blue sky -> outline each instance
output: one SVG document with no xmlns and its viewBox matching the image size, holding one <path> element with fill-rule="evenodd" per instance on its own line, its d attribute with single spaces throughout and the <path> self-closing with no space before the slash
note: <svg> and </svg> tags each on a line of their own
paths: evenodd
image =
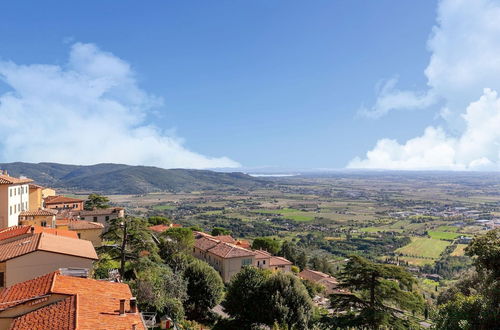
<svg viewBox="0 0 500 330">
<path fill-rule="evenodd" d="M 374 116 L 361 114 L 360 109 L 375 109 L 377 100 L 381 98 L 380 88 L 391 79 L 398 78 L 396 91 L 426 91 L 431 80 L 424 74 L 432 53 L 427 46 L 438 10 L 438 1 L 243 1 L 132 1 L 39 2 L 13 1 L 0 5 L 0 60 L 18 66 L 40 64 L 56 66 L 67 71 L 69 52 L 84 52 L 81 48 L 75 50 L 74 45 L 92 45 L 94 55 L 102 52 L 129 65 L 126 75 L 134 78 L 133 87 L 162 100 L 152 107 L 147 106 L 135 120 L 146 126 L 154 125 L 157 135 L 173 137 L 177 150 L 203 157 L 172 163 L 145 153 L 142 158 L 116 157 L 117 162 L 140 163 L 169 167 L 219 167 L 241 165 L 245 167 L 268 166 L 294 168 L 343 168 L 357 156 L 359 168 L 374 162 L 364 155 L 384 138 L 397 140 L 398 145 L 421 134 L 430 125 L 444 125 L 452 132 L 457 128 L 437 114 L 443 102 L 427 102 L 423 108 L 398 104 L 395 108 L 407 109 Z M 50 160 L 85 164 L 85 159 L 68 157 L 63 150 L 44 159 L 28 148 L 18 156 L 4 144 L 0 146 L 0 161 L 24 160 L 33 161 Z M 4 82 L 0 90 L 23 94 L 32 88 L 13 86 L 20 68 L 2 74 Z M 75 141 L 85 140 L 89 130 L 86 125 L 79 132 L 69 131 Z M 82 154 L 101 147 L 97 141 L 77 146 Z M 4 133 L 3 140 L 20 141 L 11 133 Z M 89 158 L 89 162 L 114 161 L 104 157 Z M 4 100 L 3 114 L 8 116 L 13 113 Z M 203 160 L 222 158 L 229 160 L 213 163 Z M 56 119 L 40 125 L 58 125 Z M 163 153 L 162 144 L 158 144 L 156 153 Z M 125 146 L 121 153 L 130 153 Z M 133 128 L 133 122 L 123 129 Z M 42 144 L 37 148 L 50 149 Z"/>
</svg>

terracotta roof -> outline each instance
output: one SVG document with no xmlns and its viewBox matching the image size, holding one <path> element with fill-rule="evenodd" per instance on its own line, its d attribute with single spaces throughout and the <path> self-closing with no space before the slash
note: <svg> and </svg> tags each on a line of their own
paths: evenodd
<svg viewBox="0 0 500 330">
<path fill-rule="evenodd" d="M 29 184 L 29 189 L 36 189 L 40 188 L 41 189 L 45 189 L 45 187 L 35 184 Z"/>
<path fill-rule="evenodd" d="M 289 265 L 293 265 L 293 263 L 285 258 L 276 256 L 272 256 L 270 259 L 270 266 L 276 266 Z"/>
<path fill-rule="evenodd" d="M 44 227 L 40 226 L 31 226 L 34 228 L 34 232 L 35 234 L 40 233 L 45 233 L 54 235 L 67 237 L 77 239 L 79 238 L 77 233 L 73 231 L 60 229 Z"/>
<path fill-rule="evenodd" d="M 201 238 L 196 239 L 194 245 L 195 247 L 204 251 L 206 251 L 216 246 L 216 245 L 220 242 L 210 237 L 206 237 L 202 236 Z"/>
<path fill-rule="evenodd" d="M 139 313 L 129 313 L 130 307 L 129 301 L 132 296 L 130 289 L 127 284 L 95 280 L 61 275 L 58 271 L 35 279 L 13 285 L 0 291 L 0 310 L 20 304 L 28 300 L 51 294 L 60 294 L 75 298 L 71 299 L 65 298 L 57 303 L 38 309 L 39 313 L 30 312 L 25 319 L 19 321 L 32 322 L 26 324 L 35 325 L 29 329 L 56 329 L 74 329 L 70 327 L 56 327 L 52 324 L 48 327 L 37 327 L 35 322 L 43 322 L 47 317 L 55 317 L 59 324 L 77 324 L 78 329 L 125 329 L 130 330 L 134 324 L 137 329 L 145 329 L 143 322 Z M 119 304 L 121 298 L 126 300 L 125 308 L 127 312 L 124 316 L 119 316 Z"/>
<path fill-rule="evenodd" d="M 83 216 L 100 215 L 108 215 L 117 213 L 122 210 L 124 209 L 120 207 L 111 207 L 113 208 L 108 208 L 89 210 L 83 210 L 79 211 L 79 215 Z"/>
<path fill-rule="evenodd" d="M 100 223 L 96 222 L 92 222 L 83 220 L 73 220 L 68 223 L 68 227 L 70 230 L 74 230 L 93 229 L 103 229 L 104 225 Z"/>
<path fill-rule="evenodd" d="M 272 256 L 269 252 L 262 250 L 254 250 L 252 251 L 256 253 L 256 259 L 266 259 L 272 257 Z"/>
<path fill-rule="evenodd" d="M 158 224 L 160 225 L 154 225 L 147 228 L 153 231 L 161 233 L 171 228 L 171 226 L 170 225 L 162 224 Z"/>
<path fill-rule="evenodd" d="M 76 329 L 76 296 L 70 296 L 64 299 L 15 318 L 11 324 L 10 329 L 30 330 L 33 329 L 52 329 L 71 330 Z"/>
<path fill-rule="evenodd" d="M 33 182 L 33 180 L 26 178 L 17 178 L 9 176 L 4 174 L 0 174 L 0 184 L 24 184 L 28 183 Z"/>
<path fill-rule="evenodd" d="M 328 282 L 334 284 L 338 284 L 338 281 L 333 277 L 329 275 L 319 271 L 316 271 L 308 269 L 305 269 L 298 273 L 299 277 L 315 282 Z"/>
<path fill-rule="evenodd" d="M 44 233 L 40 233 L 25 237 L 21 237 L 18 239 L 0 244 L 0 262 L 1 262 L 27 254 L 36 251 L 43 251 L 69 255 L 90 259 L 99 259 L 91 242 L 89 241 Z"/>
<path fill-rule="evenodd" d="M 30 227 L 31 226 L 13 226 L 0 230 L 0 241 L 3 240 L 22 235 L 29 233 Z"/>
<path fill-rule="evenodd" d="M 244 240 L 237 240 L 235 244 L 235 245 L 239 246 L 243 248 L 250 248 L 251 246 L 251 245 L 248 241 Z"/>
<path fill-rule="evenodd" d="M 236 240 L 230 235 L 217 235 L 219 236 L 214 236 L 214 238 L 223 242 L 228 243 L 235 244 L 236 242 Z"/>
<path fill-rule="evenodd" d="M 57 211 L 44 209 L 46 210 L 27 211 L 22 211 L 20 214 L 20 216 L 52 216 L 57 214 Z"/>
<path fill-rule="evenodd" d="M 255 256 L 256 254 L 255 252 L 242 248 L 233 244 L 221 242 L 219 242 L 216 246 L 208 250 L 209 252 L 214 254 L 223 258 L 230 258 L 250 256 Z"/>
<path fill-rule="evenodd" d="M 77 199 L 63 196 L 50 196 L 44 199 L 46 205 L 47 204 L 51 204 L 70 203 L 78 203 L 83 202 L 85 201 L 81 199 Z"/>
<path fill-rule="evenodd" d="M 47 295 L 50 291 L 53 281 L 55 273 L 50 273 L 40 277 L 30 280 L 16 284 L 7 288 L 2 289 L 0 292 L 0 311 L 31 299 Z"/>
</svg>

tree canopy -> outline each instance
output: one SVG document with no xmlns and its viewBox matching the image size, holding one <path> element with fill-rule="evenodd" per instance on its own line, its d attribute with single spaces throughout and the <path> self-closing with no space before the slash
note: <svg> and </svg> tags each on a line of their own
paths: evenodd
<svg viewBox="0 0 500 330">
<path fill-rule="evenodd" d="M 94 194 L 90 194 L 84 204 L 84 209 L 86 210 L 101 209 L 108 208 L 109 206 L 109 198 L 105 196 L 98 194 L 92 193 Z"/>
<path fill-rule="evenodd" d="M 463 274 L 457 282 L 445 291 L 441 293 L 438 299 L 438 312 L 435 319 L 437 329 L 485 329 L 495 329 L 500 323 L 500 229 L 495 229 L 490 231 L 483 236 L 475 237 L 466 249 L 466 254 L 474 258 L 474 264 L 476 269 Z"/>
<path fill-rule="evenodd" d="M 187 282 L 187 291 L 188 297 L 184 305 L 187 315 L 191 318 L 197 320 L 202 320 L 208 317 L 211 309 L 221 302 L 224 290 L 224 285 L 222 279 L 217 271 L 205 262 L 194 258 L 187 266 L 184 272 L 184 277 Z"/>
<path fill-rule="evenodd" d="M 401 267 L 376 263 L 359 256 L 351 256 L 345 267 L 338 277 L 342 283 L 338 286 L 344 290 L 331 295 L 331 305 L 336 314 L 332 321 L 335 326 L 342 327 L 358 327 L 377 328 L 390 326 L 394 329 L 406 329 L 415 324 L 406 312 L 423 312 L 424 303 L 422 296 L 413 290 L 415 281 L 412 275 Z"/>
<path fill-rule="evenodd" d="M 259 238 L 255 238 L 252 244 L 252 248 L 257 250 L 261 249 L 266 251 L 274 255 L 278 254 L 281 248 L 281 241 L 271 237 L 257 237 Z"/>
<path fill-rule="evenodd" d="M 225 311 L 233 317 L 242 328 L 249 328 L 253 325 L 264 324 L 271 327 L 276 323 L 280 325 L 288 327 L 288 329 L 307 329 L 312 313 L 313 307 L 312 302 L 305 287 L 297 277 L 289 273 L 279 272 L 273 273 L 249 265 L 233 277 L 228 287 L 226 298 L 223 304 Z"/>
</svg>

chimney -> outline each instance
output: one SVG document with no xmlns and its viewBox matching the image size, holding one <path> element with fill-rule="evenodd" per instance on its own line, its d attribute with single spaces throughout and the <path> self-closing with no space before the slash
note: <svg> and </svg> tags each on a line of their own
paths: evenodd
<svg viewBox="0 0 500 330">
<path fill-rule="evenodd" d="M 134 313 L 134 314 L 138 312 L 137 303 L 136 297 L 131 297 L 130 300 L 130 313 Z"/>
<path fill-rule="evenodd" d="M 120 305 L 119 314 L 120 316 L 124 316 L 125 314 L 125 303 L 126 299 L 120 299 Z"/>
</svg>

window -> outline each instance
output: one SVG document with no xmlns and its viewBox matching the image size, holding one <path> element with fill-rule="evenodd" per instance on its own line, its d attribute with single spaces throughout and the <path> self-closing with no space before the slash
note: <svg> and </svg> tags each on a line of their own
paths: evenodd
<svg viewBox="0 0 500 330">
<path fill-rule="evenodd" d="M 265 265 L 265 260 L 263 260 L 263 265 Z"/>
<path fill-rule="evenodd" d="M 79 240 L 81 237 L 81 233 L 77 233 Z"/>
<path fill-rule="evenodd" d="M 0 272 L 0 287 L 4 287 L 5 285 L 5 276 L 4 272 Z"/>
<path fill-rule="evenodd" d="M 242 266 L 247 266 L 252 264 L 252 259 L 243 259 L 242 262 Z"/>
<path fill-rule="evenodd" d="M 93 217 L 93 221 L 96 222 L 97 222 L 97 217 Z"/>
<path fill-rule="evenodd" d="M 10 215 L 12 215 L 12 206 L 10 206 Z"/>
<path fill-rule="evenodd" d="M 109 216 L 105 216 L 105 220 L 108 221 L 109 221 L 110 217 L 109 219 Z"/>
<path fill-rule="evenodd" d="M 85 220 L 85 216 L 84 218 L 82 215 L 81 220 Z"/>
<path fill-rule="evenodd" d="M 14 196 L 13 195 L 13 189 L 10 189 L 10 197 Z"/>
<path fill-rule="evenodd" d="M 42 227 L 46 227 L 47 226 L 47 222 L 45 221 L 41 221 L 41 225 Z"/>
</svg>

